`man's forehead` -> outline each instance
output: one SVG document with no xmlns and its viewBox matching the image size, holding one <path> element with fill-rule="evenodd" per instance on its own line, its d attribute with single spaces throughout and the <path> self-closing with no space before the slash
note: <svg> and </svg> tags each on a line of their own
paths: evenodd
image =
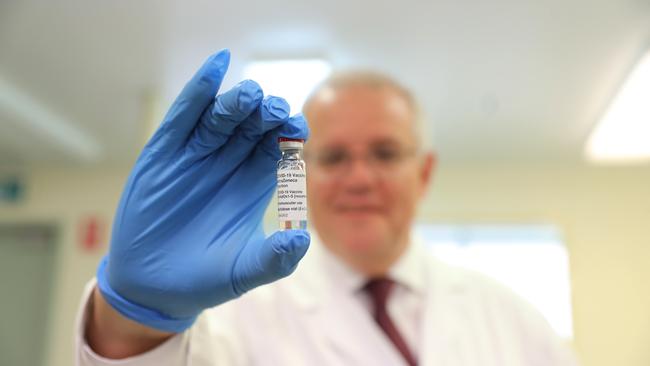
<svg viewBox="0 0 650 366">
<path fill-rule="evenodd" d="M 315 92 L 313 97 L 310 100 L 310 104 L 320 107 L 331 106 L 335 104 L 345 102 L 346 100 L 364 98 L 369 100 L 372 99 L 379 103 L 384 103 L 388 101 L 402 105 L 403 108 L 410 109 L 410 101 L 397 90 L 387 85 L 368 85 L 360 83 L 356 84 L 351 84 L 336 86 L 324 86 Z"/>
<path fill-rule="evenodd" d="M 372 87 L 361 85 L 351 85 L 343 87 L 324 87 L 314 95 L 305 111 L 310 123 L 324 123 L 331 124 L 333 118 L 364 118 L 394 121 L 399 123 L 410 122 L 414 119 L 414 114 L 408 102 L 403 96 L 387 87 Z"/>
<path fill-rule="evenodd" d="M 320 140 L 332 138 L 370 142 L 377 140 L 404 140 L 407 144 L 413 135 L 414 123 L 414 115 L 409 106 L 408 102 L 398 93 L 386 87 L 350 86 L 336 88 L 324 87 L 314 96 L 305 112 L 312 131 L 312 139 Z"/>
</svg>

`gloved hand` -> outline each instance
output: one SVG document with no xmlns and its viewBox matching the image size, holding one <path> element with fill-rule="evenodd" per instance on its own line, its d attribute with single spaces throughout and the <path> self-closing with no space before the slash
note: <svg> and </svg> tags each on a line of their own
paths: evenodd
<svg viewBox="0 0 650 366">
<path fill-rule="evenodd" d="M 253 81 L 243 81 L 232 89 L 215 97 L 229 64 L 230 52 L 223 50 L 210 57 L 184 88 L 168 112 L 159 128 L 143 150 L 127 182 L 115 217 L 109 254 L 101 262 L 97 272 L 98 286 L 106 301 L 124 316 L 143 324 L 165 331 L 179 332 L 191 326 L 202 310 L 230 300 L 258 286 L 280 279 L 293 271 L 309 246 L 310 238 L 306 231 L 298 230 L 277 232 L 266 239 L 262 227 L 263 214 L 276 187 L 276 167 L 280 154 L 277 140 L 279 136 L 306 139 L 309 135 L 307 125 L 301 116 L 289 117 L 289 106 L 282 98 L 264 97 L 261 88 Z"/>
</svg>

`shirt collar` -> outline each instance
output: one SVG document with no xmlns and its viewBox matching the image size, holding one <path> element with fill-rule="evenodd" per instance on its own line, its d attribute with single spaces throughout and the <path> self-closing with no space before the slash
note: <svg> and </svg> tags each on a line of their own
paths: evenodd
<svg viewBox="0 0 650 366">
<path fill-rule="evenodd" d="M 425 291 L 426 276 L 425 269 L 425 260 L 426 254 L 421 242 L 412 239 L 411 241 L 403 254 L 391 268 L 389 271 L 389 277 L 399 284 L 416 293 L 423 294 Z"/>
<path fill-rule="evenodd" d="M 365 276 L 353 269 L 335 255 L 326 247 L 321 243 L 319 243 L 319 251 L 322 252 L 320 256 L 324 275 L 328 277 L 330 283 L 334 284 L 334 287 L 347 293 L 351 293 L 355 292 L 365 284 L 366 280 Z"/>
<path fill-rule="evenodd" d="M 404 287 L 408 290 L 420 294 L 424 293 L 426 280 L 425 265 L 424 259 L 426 254 L 421 242 L 412 240 L 407 247 L 405 251 L 392 267 L 389 271 L 389 277 L 399 285 Z M 354 293 L 359 291 L 365 284 L 368 280 L 366 276 L 353 269 L 333 254 L 325 247 L 317 249 L 322 253 L 320 255 L 325 275 L 329 277 L 331 282 L 335 284 L 337 288 L 348 293 Z M 323 244 L 319 242 L 319 247 Z"/>
</svg>

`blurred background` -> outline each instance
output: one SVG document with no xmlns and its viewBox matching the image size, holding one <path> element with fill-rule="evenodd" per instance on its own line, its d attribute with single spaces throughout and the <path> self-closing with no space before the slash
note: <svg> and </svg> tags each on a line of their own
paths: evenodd
<svg viewBox="0 0 650 366">
<path fill-rule="evenodd" d="M 531 0 L 341 1 L 308 2 L 293 0 L 239 2 L 193 1 L 4 1 L 0 2 L 0 328 L 0 365 L 71 365 L 73 361 L 73 328 L 80 295 L 108 244 L 112 218 L 123 185 L 137 154 L 186 80 L 210 53 L 227 46 L 233 55 L 225 88 L 247 77 L 256 78 L 266 90 L 289 98 L 296 112 L 309 89 L 332 70 L 353 67 L 368 67 L 389 73 L 413 90 L 422 105 L 428 138 L 439 153 L 440 163 L 431 190 L 421 209 L 417 231 L 443 259 L 480 270 L 507 283 L 541 310 L 561 336 L 574 348 L 583 366 L 650 366 L 650 74 L 650 0 Z M 268 228 L 276 227 L 272 204 L 266 219 Z"/>
</svg>

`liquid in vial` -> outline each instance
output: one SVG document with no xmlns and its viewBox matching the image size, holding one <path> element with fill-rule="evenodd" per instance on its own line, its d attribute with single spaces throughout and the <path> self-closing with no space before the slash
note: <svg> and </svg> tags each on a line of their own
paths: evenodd
<svg viewBox="0 0 650 366">
<path fill-rule="evenodd" d="M 304 140 L 300 139 L 279 138 L 278 142 L 282 156 L 278 162 L 277 173 L 277 183 L 278 213 L 280 230 L 297 229 L 307 229 L 307 223 L 306 180 L 306 173 L 305 164 L 302 155 Z"/>
</svg>

